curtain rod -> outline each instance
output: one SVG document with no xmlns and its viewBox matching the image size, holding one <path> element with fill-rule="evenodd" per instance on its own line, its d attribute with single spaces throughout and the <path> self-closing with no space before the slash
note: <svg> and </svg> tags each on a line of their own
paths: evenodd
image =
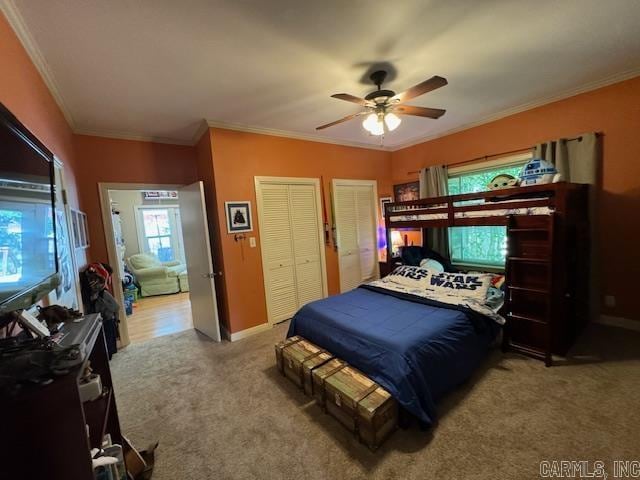
<svg viewBox="0 0 640 480">
<path fill-rule="evenodd" d="M 459 166 L 465 164 L 472 163 L 481 160 L 487 160 L 494 157 L 498 157 L 511 154 L 520 153 L 533 149 L 534 147 L 530 146 L 518 149 L 492 154 L 482 156 L 471 159 L 449 164 L 446 166 L 450 167 L 455 166 Z M 583 136 L 579 136 L 566 139 L 566 141 L 581 141 Z M 418 174 L 421 172 L 420 171 L 410 171 L 406 173 L 409 175 Z M 597 136 L 603 136 L 603 134 L 599 132 L 595 132 Z"/>
</svg>

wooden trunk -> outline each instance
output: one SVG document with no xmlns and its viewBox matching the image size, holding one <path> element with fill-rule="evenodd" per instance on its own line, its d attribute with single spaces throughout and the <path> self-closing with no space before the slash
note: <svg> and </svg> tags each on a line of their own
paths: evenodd
<svg viewBox="0 0 640 480">
<path fill-rule="evenodd" d="M 300 339 L 299 341 L 291 343 L 282 350 L 283 371 L 285 376 L 295 383 L 298 387 L 303 388 L 303 363 L 319 355 L 324 352 L 321 348 L 304 339 Z"/>
<path fill-rule="evenodd" d="M 324 351 L 319 354 L 303 362 L 302 366 L 303 380 L 303 388 L 305 393 L 310 396 L 313 396 L 313 380 L 312 375 L 314 371 L 334 358 L 330 353 Z"/>
<path fill-rule="evenodd" d="M 317 403 L 326 411 L 325 398 L 325 382 L 327 378 L 348 365 L 340 359 L 334 358 L 312 371 L 312 385 L 313 395 Z"/>
<path fill-rule="evenodd" d="M 364 443 L 373 450 L 377 449 L 380 444 L 394 431 L 397 426 L 398 420 L 398 405 L 394 398 L 384 389 L 378 385 L 378 388 L 364 398 L 358 405 L 358 431 L 359 440 Z"/>
<path fill-rule="evenodd" d="M 349 429 L 357 435 L 359 439 L 374 451 L 380 444 L 394 429 L 397 424 L 398 409 L 397 403 L 388 392 L 357 370 L 351 367 L 347 366 L 327 377 L 324 383 L 325 403 L 327 411 Z"/>
<path fill-rule="evenodd" d="M 275 353 L 277 366 L 279 371 L 284 375 L 283 352 L 284 348 L 285 348 L 293 343 L 300 341 L 303 338 L 298 336 L 294 336 L 288 338 L 283 341 L 279 342 L 275 345 Z"/>
</svg>

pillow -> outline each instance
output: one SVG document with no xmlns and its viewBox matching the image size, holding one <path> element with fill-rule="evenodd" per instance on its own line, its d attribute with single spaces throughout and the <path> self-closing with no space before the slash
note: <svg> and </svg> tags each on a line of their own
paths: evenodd
<svg viewBox="0 0 640 480">
<path fill-rule="evenodd" d="M 428 258 L 424 258 L 420 263 L 420 267 L 429 270 L 433 273 L 438 273 L 443 272 L 445 271 L 444 267 L 441 263 L 434 259 Z"/>
<path fill-rule="evenodd" d="M 129 262 L 133 268 L 137 270 L 161 266 L 161 262 L 153 256 L 148 254 L 134 254 L 129 258 Z"/>
<path fill-rule="evenodd" d="M 421 267 L 403 265 L 397 267 L 388 275 L 384 279 L 384 280 L 408 287 L 425 289 L 427 286 L 427 279 L 429 271 Z"/>
<path fill-rule="evenodd" d="M 491 284 L 492 275 L 488 274 L 473 274 L 451 273 L 442 272 L 440 273 L 430 273 L 427 282 L 427 289 L 440 293 L 471 298 L 483 304 L 485 303 L 488 289 Z"/>
</svg>

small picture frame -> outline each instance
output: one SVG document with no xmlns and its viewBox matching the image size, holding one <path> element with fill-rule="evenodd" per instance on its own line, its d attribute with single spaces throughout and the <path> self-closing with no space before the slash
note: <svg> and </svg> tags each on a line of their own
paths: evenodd
<svg viewBox="0 0 640 480">
<path fill-rule="evenodd" d="M 71 216 L 71 228 L 73 236 L 73 246 L 77 249 L 89 248 L 89 235 L 87 217 L 86 213 L 73 209 L 70 210 Z"/>
<path fill-rule="evenodd" d="M 405 201 L 418 200 L 420 199 L 420 189 L 418 180 L 413 182 L 411 182 L 395 185 L 394 186 L 394 198 L 396 202 L 401 202 Z"/>
<path fill-rule="evenodd" d="M 225 207 L 228 233 L 235 233 L 250 232 L 254 229 L 252 228 L 251 205 L 250 201 L 230 201 L 225 203 Z"/>
<path fill-rule="evenodd" d="M 385 205 L 389 203 L 393 203 L 393 198 L 389 196 L 384 196 L 386 197 L 380 197 L 379 201 L 380 203 L 380 214 L 383 219 L 384 219 L 385 213 Z"/>
</svg>

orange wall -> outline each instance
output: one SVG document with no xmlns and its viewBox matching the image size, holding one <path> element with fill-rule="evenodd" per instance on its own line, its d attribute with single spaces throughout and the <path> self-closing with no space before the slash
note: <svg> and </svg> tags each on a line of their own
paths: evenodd
<svg viewBox="0 0 640 480">
<path fill-rule="evenodd" d="M 73 146 L 73 134 L 64 116 L 21 43 L 6 20 L 4 15 L 0 14 L 0 100 L 64 165 L 64 175 L 69 204 L 76 209 L 79 205 L 76 180 L 77 162 Z M 83 254 L 77 254 L 78 265 L 83 265 L 86 260 Z"/>
<path fill-rule="evenodd" d="M 84 209 L 88 216 L 90 236 L 90 258 L 94 261 L 107 261 L 107 253 L 99 199 L 99 182 L 132 183 L 189 184 L 197 180 L 195 154 L 195 147 L 79 135 L 74 138 L 78 165 L 76 176 L 80 198 Z"/>
<path fill-rule="evenodd" d="M 232 333 L 265 323 L 267 318 L 257 218 L 254 176 L 282 176 L 322 178 L 322 186 L 327 215 L 330 223 L 330 182 L 334 178 L 369 179 L 378 181 L 378 195 L 383 196 L 391 194 L 390 173 L 390 152 L 379 151 L 220 129 L 211 129 L 211 136 L 216 195 L 216 204 L 221 247 L 224 253 L 223 260 L 228 312 L 224 322 Z M 250 248 L 248 240 L 235 242 L 232 235 L 226 233 L 224 202 L 232 200 L 251 200 L 254 231 L 247 235 L 257 237 L 257 248 Z M 338 262 L 334 247 L 325 247 L 329 294 L 339 293 Z"/>
<path fill-rule="evenodd" d="M 634 278 L 640 273 L 640 253 L 637 246 L 640 235 L 639 213 L 640 209 L 640 76 L 636 78 L 533 109 L 473 128 L 400 150 L 392 153 L 393 183 L 406 182 L 416 177 L 406 173 L 430 165 L 449 164 L 504 151 L 508 151 L 530 146 L 541 141 L 593 131 L 603 132 L 602 190 L 599 203 L 600 251 L 602 279 L 602 294 L 615 295 L 618 307 L 612 309 L 602 308 L 605 314 L 640 320 L 635 298 L 636 290 Z"/>
<path fill-rule="evenodd" d="M 74 172 L 76 164 L 73 147 L 73 134 L 58 106 L 24 48 L 4 16 L 0 14 L 0 101 L 42 142 L 65 164 L 65 179 L 71 205 L 77 207 L 78 198 L 76 193 Z"/>
</svg>

